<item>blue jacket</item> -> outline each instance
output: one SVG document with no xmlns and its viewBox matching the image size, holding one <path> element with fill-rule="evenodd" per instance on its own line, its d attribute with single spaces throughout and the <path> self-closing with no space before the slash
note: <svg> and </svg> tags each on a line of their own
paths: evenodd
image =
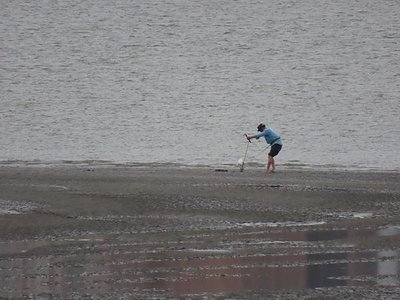
<svg viewBox="0 0 400 300">
<path fill-rule="evenodd" d="M 283 145 L 282 141 L 280 137 L 273 129 L 269 128 L 268 128 L 261 132 L 253 136 L 257 139 L 264 136 L 267 143 L 272 145 L 274 144 Z"/>
</svg>

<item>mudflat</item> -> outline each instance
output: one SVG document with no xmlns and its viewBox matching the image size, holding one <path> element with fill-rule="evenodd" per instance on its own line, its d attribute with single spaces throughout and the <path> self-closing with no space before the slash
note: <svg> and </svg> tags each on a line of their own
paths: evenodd
<svg viewBox="0 0 400 300">
<path fill-rule="evenodd" d="M 400 295 L 400 174 L 393 172 L 330 171 L 285 169 L 273 174 L 266 174 L 262 169 L 247 169 L 242 173 L 235 169 L 191 168 L 168 166 L 97 166 L 67 165 L 27 166 L 5 165 L 0 168 L 0 298 L 13 299 L 172 299 L 176 298 L 233 299 L 333 299 L 342 298 L 365 299 L 398 299 Z"/>
</svg>

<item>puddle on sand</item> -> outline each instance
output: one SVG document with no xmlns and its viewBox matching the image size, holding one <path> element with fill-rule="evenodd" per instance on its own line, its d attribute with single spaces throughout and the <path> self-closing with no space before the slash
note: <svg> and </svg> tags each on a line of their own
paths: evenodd
<svg viewBox="0 0 400 300">
<path fill-rule="evenodd" d="M 0 199 L 0 215 L 5 215 L 22 214 L 31 211 L 37 207 L 34 204 L 27 201 L 15 201 Z"/>
<path fill-rule="evenodd" d="M 296 289 L 344 286 L 400 286 L 400 251 L 394 250 L 376 251 L 372 250 L 358 251 L 352 247 L 362 238 L 381 236 L 400 236 L 400 229 L 396 227 L 387 228 L 377 232 L 372 230 L 288 231 L 259 231 L 259 227 L 251 228 L 246 227 L 237 232 L 213 232 L 208 235 L 166 236 L 147 242 L 140 242 L 140 237 L 133 235 L 87 235 L 56 241 L 1 241 L 0 264 L 0 297 L 34 297 L 40 295 L 48 295 L 54 298 L 69 298 L 78 295 L 94 295 L 102 297 L 117 298 L 122 296 L 141 297 L 155 295 L 159 298 L 171 296 L 182 297 L 189 295 L 223 295 L 238 293 L 275 291 L 285 289 Z"/>
</svg>

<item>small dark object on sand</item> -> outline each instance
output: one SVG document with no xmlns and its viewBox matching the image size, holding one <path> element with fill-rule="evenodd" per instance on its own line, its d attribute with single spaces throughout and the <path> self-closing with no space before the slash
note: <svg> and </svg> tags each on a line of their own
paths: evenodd
<svg viewBox="0 0 400 300">
<path fill-rule="evenodd" d="M 228 172 L 228 170 L 226 169 L 215 169 L 215 172 Z"/>
</svg>

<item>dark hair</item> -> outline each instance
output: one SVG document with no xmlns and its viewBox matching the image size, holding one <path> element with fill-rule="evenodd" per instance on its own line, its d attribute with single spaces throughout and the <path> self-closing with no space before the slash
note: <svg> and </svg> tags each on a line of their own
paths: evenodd
<svg viewBox="0 0 400 300">
<path fill-rule="evenodd" d="M 257 128 L 258 131 L 261 132 L 265 129 L 266 125 L 262 123 L 260 123 Z"/>
</svg>

